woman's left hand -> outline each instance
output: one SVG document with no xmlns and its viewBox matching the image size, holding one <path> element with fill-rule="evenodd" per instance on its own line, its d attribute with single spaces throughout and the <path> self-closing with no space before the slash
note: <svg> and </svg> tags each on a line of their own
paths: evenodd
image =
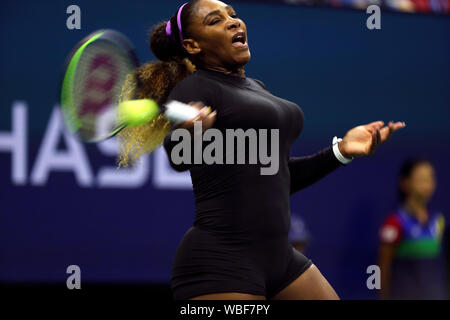
<svg viewBox="0 0 450 320">
<path fill-rule="evenodd" d="M 387 126 L 384 126 L 384 121 L 376 121 L 365 125 L 358 126 L 348 131 L 342 140 L 338 145 L 340 151 L 343 156 L 347 158 L 364 156 L 373 154 L 378 146 L 388 140 L 394 132 L 406 126 L 404 122 L 389 122 Z"/>
</svg>

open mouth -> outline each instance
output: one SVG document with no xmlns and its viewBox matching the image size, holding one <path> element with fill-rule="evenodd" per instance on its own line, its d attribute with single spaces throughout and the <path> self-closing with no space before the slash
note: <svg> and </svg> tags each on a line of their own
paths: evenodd
<svg viewBox="0 0 450 320">
<path fill-rule="evenodd" d="M 232 41 L 232 43 L 233 47 L 240 48 L 245 48 L 249 46 L 247 44 L 245 32 L 238 32 L 233 36 Z"/>
</svg>

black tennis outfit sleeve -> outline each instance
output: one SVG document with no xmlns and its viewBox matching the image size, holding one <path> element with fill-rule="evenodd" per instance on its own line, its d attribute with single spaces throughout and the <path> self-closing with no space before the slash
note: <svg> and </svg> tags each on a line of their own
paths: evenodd
<svg viewBox="0 0 450 320">
<path fill-rule="evenodd" d="M 300 157 L 290 157 L 288 164 L 290 175 L 290 193 L 292 194 L 302 189 L 311 185 L 336 169 L 344 165 L 336 158 L 333 152 L 332 145 L 312 155 Z"/>
<path fill-rule="evenodd" d="M 220 94 L 216 87 L 207 82 L 203 79 L 199 77 L 189 78 L 185 79 L 173 89 L 168 97 L 167 101 L 175 100 L 187 104 L 191 102 L 201 102 L 206 106 L 211 106 L 215 104 L 217 95 Z M 165 137 L 163 145 L 168 156 L 171 167 L 175 170 L 179 172 L 185 171 L 191 169 L 191 164 L 175 164 L 170 157 L 173 147 L 180 141 L 172 140 L 172 136 L 174 128 L 172 124 L 172 129 L 166 137 Z M 191 149 L 191 156 L 193 153 L 193 146 Z M 191 138 L 191 147 L 193 144 Z"/>
</svg>

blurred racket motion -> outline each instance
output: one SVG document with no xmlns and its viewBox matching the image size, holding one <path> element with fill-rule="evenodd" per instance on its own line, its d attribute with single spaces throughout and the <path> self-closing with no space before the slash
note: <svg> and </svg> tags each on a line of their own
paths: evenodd
<svg viewBox="0 0 450 320">
<path fill-rule="evenodd" d="M 144 124 L 154 119 L 160 112 L 164 112 L 167 119 L 173 122 L 183 122 L 193 118 L 198 115 L 198 110 L 193 107 L 173 100 L 160 108 L 152 99 L 124 100 L 136 97 L 123 97 L 123 87 L 128 77 L 133 77 L 132 73 L 139 65 L 139 61 L 132 45 L 125 35 L 113 30 L 99 30 L 88 35 L 76 45 L 68 57 L 61 87 L 61 105 L 65 122 L 70 131 L 77 134 L 80 139 L 86 142 L 98 142 L 110 138 L 127 126 L 135 126 Z"/>
</svg>

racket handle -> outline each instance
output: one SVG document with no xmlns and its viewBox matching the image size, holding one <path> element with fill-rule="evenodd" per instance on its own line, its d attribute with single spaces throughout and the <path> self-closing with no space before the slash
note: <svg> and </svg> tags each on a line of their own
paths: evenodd
<svg viewBox="0 0 450 320">
<path fill-rule="evenodd" d="M 174 123 L 178 123 L 187 121 L 192 119 L 199 115 L 199 110 L 187 104 L 178 101 L 172 100 L 165 105 L 165 110 L 164 114 L 168 119 Z"/>
</svg>

